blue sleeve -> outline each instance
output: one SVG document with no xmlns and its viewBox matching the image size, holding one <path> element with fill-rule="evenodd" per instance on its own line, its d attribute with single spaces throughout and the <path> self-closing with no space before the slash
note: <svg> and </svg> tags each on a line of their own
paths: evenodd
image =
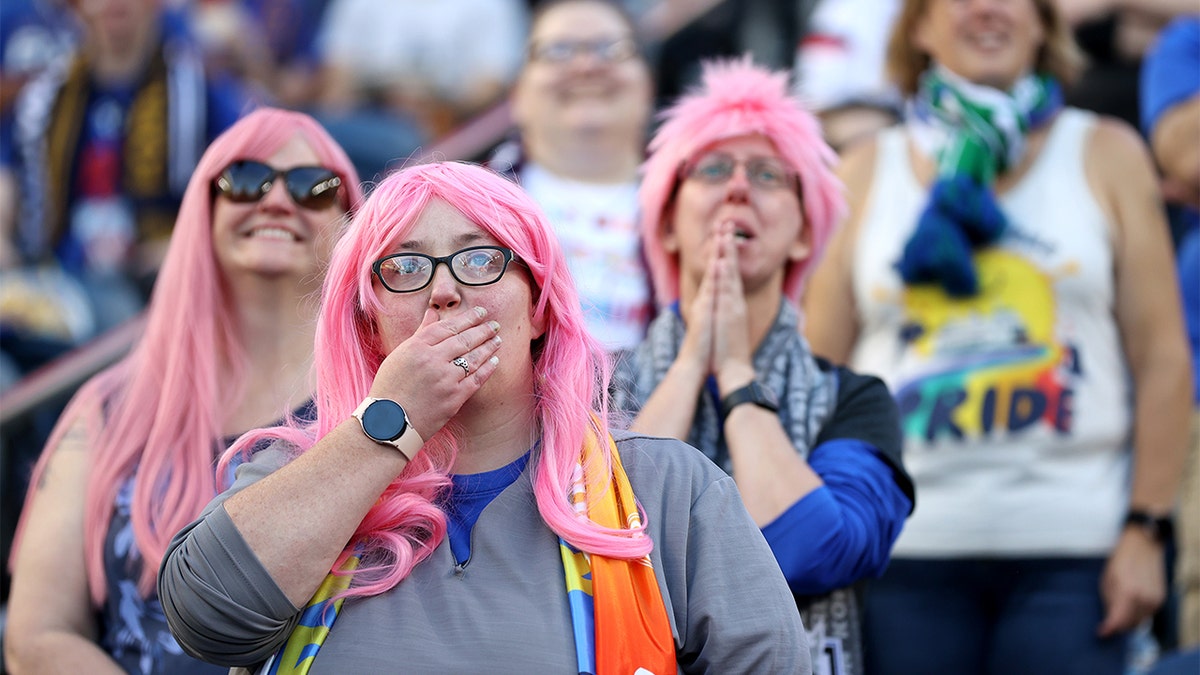
<svg viewBox="0 0 1200 675">
<path fill-rule="evenodd" d="M 1177 18 L 1163 29 L 1143 60 L 1140 78 L 1140 105 L 1143 130 L 1148 137 L 1162 115 L 1166 110 L 1200 92 L 1200 16 L 1189 15 Z"/>
<path fill-rule="evenodd" d="M 763 533 L 793 591 L 805 595 L 819 595 L 869 577 L 878 577 L 886 568 L 892 548 L 913 503 L 896 482 L 891 467 L 871 444 L 855 439 L 837 439 L 820 444 L 809 454 L 809 465 L 826 484 L 801 499 L 763 529 Z"/>
<path fill-rule="evenodd" d="M 825 421 L 813 445 L 815 449 L 832 440 L 860 440 L 874 450 L 878 457 L 890 466 L 894 481 L 915 505 L 916 493 L 912 480 L 905 469 L 903 459 L 903 437 L 897 403 L 884 382 L 877 377 L 859 374 L 839 365 L 834 371 L 839 381 L 836 406 L 831 418 Z M 833 370 L 834 366 L 818 357 L 817 361 L 823 370 Z"/>
</svg>

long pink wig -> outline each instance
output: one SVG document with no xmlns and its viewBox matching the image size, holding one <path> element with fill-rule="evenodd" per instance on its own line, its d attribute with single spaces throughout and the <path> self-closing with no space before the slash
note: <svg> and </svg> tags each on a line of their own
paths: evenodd
<svg viewBox="0 0 1200 675">
<path fill-rule="evenodd" d="M 749 135 L 762 135 L 773 143 L 781 158 L 799 177 L 804 223 L 810 232 L 811 253 L 805 260 L 791 263 L 785 275 L 784 293 L 797 303 L 806 277 L 823 250 L 846 209 L 842 185 L 832 171 L 838 157 L 824 140 L 818 120 L 795 98 L 788 94 L 787 74 L 758 67 L 748 58 L 704 63 L 700 86 L 681 97 L 675 104 L 659 115 L 663 122 L 649 144 L 650 158 L 644 163 L 639 198 L 643 241 L 658 301 L 662 306 L 677 300 L 679 293 L 679 261 L 664 249 L 662 236 L 668 211 L 672 209 L 681 168 L 717 142 Z"/>
<path fill-rule="evenodd" d="M 342 207 L 348 210 L 363 200 L 358 176 L 348 156 L 319 124 L 305 114 L 263 107 L 247 115 L 213 141 L 200 160 L 185 191 L 173 233 L 150 300 L 145 333 L 128 357 L 85 383 L 62 416 L 33 472 L 31 486 L 37 485 L 49 459 L 68 428 L 81 421 L 88 424 L 91 465 L 85 499 L 84 544 L 86 569 L 92 601 L 101 606 L 106 596 L 103 547 L 119 488 L 134 474 L 131 518 L 136 544 L 143 560 L 138 589 L 148 597 L 153 591 L 158 565 L 172 536 L 190 522 L 215 495 L 214 459 L 223 447 L 222 427 L 245 384 L 244 354 L 238 315 L 212 249 L 212 183 L 226 166 L 239 158 L 263 161 L 298 134 L 309 144 L 322 164 L 343 178 Z M 27 508 L 37 488 L 32 486 L 26 500 Z"/>
<path fill-rule="evenodd" d="M 577 518 L 568 500 L 571 478 L 587 434 L 605 439 L 608 365 L 604 350 L 587 333 L 575 288 L 558 242 L 540 208 L 519 187 L 488 169 L 467 163 L 443 162 L 413 166 L 388 177 L 371 194 L 335 248 L 324 284 L 316 341 L 318 421 L 308 429 L 281 427 L 248 435 L 228 452 L 222 464 L 268 437 L 285 438 L 303 451 L 346 419 L 366 395 L 385 354 L 375 322 L 381 308 L 372 286 L 371 264 L 403 240 L 425 208 L 434 200 L 444 201 L 516 253 L 528 269 L 534 283 L 534 316 L 544 321 L 545 334 L 532 345 L 535 416 L 542 433 L 540 446 L 531 459 L 535 495 L 541 517 L 553 531 L 582 550 L 625 559 L 647 555 L 653 543 L 628 530 L 610 530 Z M 353 550 L 364 556 L 347 596 L 369 596 L 385 592 L 400 582 L 440 544 L 446 533 L 445 515 L 434 502 L 446 485 L 456 451 L 455 426 L 452 419 L 388 488 L 363 519 L 346 550 L 333 567 L 337 569 Z M 592 467 L 608 475 L 610 457 L 602 440 L 604 465 Z M 508 274 L 522 272 L 510 266 Z"/>
</svg>

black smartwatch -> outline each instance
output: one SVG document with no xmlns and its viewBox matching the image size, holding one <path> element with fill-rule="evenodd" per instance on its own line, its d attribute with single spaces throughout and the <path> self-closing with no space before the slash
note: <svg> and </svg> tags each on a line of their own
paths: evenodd
<svg viewBox="0 0 1200 675">
<path fill-rule="evenodd" d="M 1136 527 L 1143 530 L 1153 539 L 1163 545 L 1174 538 L 1174 525 L 1171 516 L 1157 516 L 1145 510 L 1133 508 L 1128 511 L 1124 521 L 1124 527 Z"/>
<path fill-rule="evenodd" d="M 777 413 L 779 409 L 778 399 L 773 391 L 760 384 L 756 379 L 745 386 L 733 391 L 721 400 L 722 425 L 732 410 L 739 405 L 746 403 L 750 403 Z"/>
<path fill-rule="evenodd" d="M 398 403 L 389 399 L 367 397 L 354 412 L 353 416 L 359 421 L 364 434 L 376 442 L 394 448 L 408 460 L 413 460 L 401 447 L 399 441 L 410 426 L 406 413 Z"/>
</svg>

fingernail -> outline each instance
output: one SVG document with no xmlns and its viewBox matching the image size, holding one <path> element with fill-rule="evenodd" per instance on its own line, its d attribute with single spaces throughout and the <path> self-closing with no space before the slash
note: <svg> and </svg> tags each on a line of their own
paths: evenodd
<svg viewBox="0 0 1200 675">
<path fill-rule="evenodd" d="M 492 341 L 497 345 L 501 344 L 502 340 L 500 336 L 498 335 L 497 335 L 493 337 Z"/>
<path fill-rule="evenodd" d="M 474 309 L 478 316 L 482 318 L 487 315 L 487 311 L 484 307 L 480 306 L 476 306 Z"/>
<path fill-rule="evenodd" d="M 500 325 L 499 323 L 493 320 L 494 321 L 489 321 L 488 324 L 492 329 L 494 332 L 498 332 Z"/>
<path fill-rule="evenodd" d="M 493 365 L 493 366 L 498 364 L 499 360 L 498 356 L 493 356 L 489 359 L 489 363 Z"/>
</svg>

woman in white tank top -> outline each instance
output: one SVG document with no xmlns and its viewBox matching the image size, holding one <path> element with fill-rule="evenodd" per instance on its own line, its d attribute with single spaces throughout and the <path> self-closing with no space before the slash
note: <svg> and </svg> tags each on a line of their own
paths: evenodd
<svg viewBox="0 0 1200 675">
<path fill-rule="evenodd" d="M 808 286 L 806 331 L 816 353 L 883 378 L 898 400 L 905 434 L 905 461 L 916 482 L 921 502 L 897 543 L 890 569 L 869 593 L 865 631 L 869 672 L 1122 672 L 1125 633 L 1153 614 L 1165 599 L 1164 538 L 1176 495 L 1186 440 L 1190 378 L 1167 232 L 1149 156 L 1135 133 L 1120 123 L 1061 106 L 1061 89 L 1074 73 L 1074 46 L 1052 0 L 906 0 L 889 44 L 889 70 L 910 101 L 907 122 L 848 152 L 841 168 L 852 211 Z"/>
</svg>

